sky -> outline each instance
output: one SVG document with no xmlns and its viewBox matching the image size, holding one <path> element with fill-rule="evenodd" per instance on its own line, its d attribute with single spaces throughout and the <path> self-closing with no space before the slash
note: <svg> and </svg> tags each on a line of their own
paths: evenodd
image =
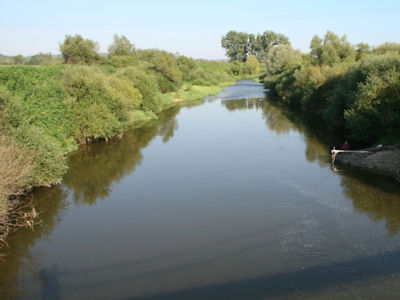
<svg viewBox="0 0 400 300">
<path fill-rule="evenodd" d="M 197 58 L 216 59 L 225 59 L 224 51 L 221 47 L 221 37 L 231 30 L 257 34 L 269 30 L 288 35 L 293 47 L 308 53 L 311 39 L 316 34 L 322 37 L 328 29 L 341 36 L 345 33 L 349 41 L 354 44 L 364 42 L 374 46 L 387 42 L 400 42 L 400 0 L 338 0 L 332 1 L 318 0 L 284 0 L 274 1 L 248 0 L 244 1 L 222 0 L 183 1 L 179 0 L 108 0 L 79 0 L 60 1 L 54 0 L 0 0 L 0 54 L 29 56 L 41 52 L 59 54 L 59 44 L 63 42 L 67 34 L 79 34 L 100 44 L 100 52 L 106 52 L 115 34 L 124 35 L 139 49 L 156 48 Z"/>
</svg>

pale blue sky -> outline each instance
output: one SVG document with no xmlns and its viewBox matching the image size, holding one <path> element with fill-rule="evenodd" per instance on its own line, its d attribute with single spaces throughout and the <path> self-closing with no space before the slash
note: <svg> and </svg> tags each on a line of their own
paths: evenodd
<svg viewBox="0 0 400 300">
<path fill-rule="evenodd" d="M 31 55 L 40 52 L 59 53 L 58 44 L 64 40 L 66 34 L 80 34 L 84 37 L 99 42 L 101 51 L 105 52 L 115 33 L 125 35 L 139 48 L 158 48 L 198 58 L 219 59 L 224 57 L 224 51 L 220 46 L 221 36 L 232 30 L 254 33 L 261 33 L 267 30 L 272 30 L 287 35 L 294 47 L 308 53 L 311 38 L 315 34 L 322 36 L 328 29 L 340 35 L 346 34 L 351 43 L 365 42 L 376 46 L 387 41 L 400 42 L 400 1 L 390 0 L 337 0 L 333 1 L 301 0 L 260 1 L 254 0 L 241 1 L 229 0 L 204 0 L 200 1 L 160 0 L 114 0 L 110 1 L 92 0 L 47 1 L 43 0 L 0 0 L 0 53 L 8 55 Z"/>
</svg>

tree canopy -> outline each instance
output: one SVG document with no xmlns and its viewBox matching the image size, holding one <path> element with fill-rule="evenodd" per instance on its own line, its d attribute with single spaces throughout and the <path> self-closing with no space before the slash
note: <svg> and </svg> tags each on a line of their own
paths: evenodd
<svg viewBox="0 0 400 300">
<path fill-rule="evenodd" d="M 285 35 L 271 31 L 266 31 L 262 34 L 255 35 L 242 32 L 229 31 L 226 35 L 222 37 L 221 42 L 221 46 L 226 49 L 226 54 L 230 59 L 232 61 L 240 61 L 245 62 L 250 55 L 254 56 L 258 59 L 264 59 L 272 48 L 274 46 L 282 44 L 290 44 L 289 39 Z"/>
<path fill-rule="evenodd" d="M 100 60 L 100 56 L 97 51 L 98 49 L 98 43 L 88 39 L 84 39 L 82 36 L 77 34 L 73 36 L 67 34 L 63 44 L 60 44 L 60 50 L 63 56 L 65 64 L 92 64 L 96 63 Z"/>
<path fill-rule="evenodd" d="M 113 38 L 113 43 L 109 46 L 108 51 L 110 57 L 117 56 L 127 56 L 132 54 L 135 50 L 135 46 L 131 43 L 127 37 L 123 35 L 119 36 L 116 33 Z"/>
<path fill-rule="evenodd" d="M 279 45 L 272 48 L 269 52 L 266 58 L 265 63 L 265 69 L 267 74 L 270 75 L 278 74 L 282 72 L 287 69 L 294 67 L 301 64 L 302 60 L 302 56 L 300 50 L 294 50 L 290 45 L 284 44 L 283 45 Z"/>
<path fill-rule="evenodd" d="M 311 50 L 311 54 L 316 60 L 317 64 L 323 65 L 323 64 L 332 66 L 338 63 L 345 61 L 355 61 L 357 54 L 357 52 L 353 46 L 347 41 L 347 38 L 344 34 L 341 38 L 337 35 L 331 31 L 327 31 L 325 35 L 323 41 L 319 36 L 315 35 L 312 39 L 310 46 Z"/>
</svg>

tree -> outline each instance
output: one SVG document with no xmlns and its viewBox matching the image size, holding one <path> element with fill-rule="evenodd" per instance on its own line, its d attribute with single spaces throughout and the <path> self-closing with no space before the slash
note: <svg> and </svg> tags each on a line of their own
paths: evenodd
<svg viewBox="0 0 400 300">
<path fill-rule="evenodd" d="M 269 52 L 273 46 L 285 44 L 283 45 L 290 45 L 289 39 L 285 35 L 271 31 L 266 31 L 262 34 L 257 34 L 256 38 L 254 35 L 250 35 L 250 42 L 251 54 L 255 55 L 258 59 L 262 59 L 266 58 Z"/>
<path fill-rule="evenodd" d="M 325 35 L 323 40 L 316 35 L 313 38 L 310 45 L 311 51 L 311 55 L 315 58 L 317 63 L 320 65 L 326 64 L 332 66 L 338 63 L 345 61 L 352 61 L 356 59 L 357 52 L 351 44 L 347 40 L 346 36 L 344 35 L 340 38 L 334 33 L 328 30 Z"/>
<path fill-rule="evenodd" d="M 248 34 L 243 32 L 229 31 L 226 35 L 222 37 L 221 43 L 222 47 L 226 49 L 226 54 L 230 59 L 232 61 L 240 61 L 245 62 L 250 54 L 254 56 L 259 60 L 265 58 L 268 54 L 272 47 L 277 45 L 284 44 L 290 44 L 289 39 L 285 35 L 273 32 L 274 31 L 266 31 L 262 34 L 257 34 L 257 37 L 253 34 Z"/>
<path fill-rule="evenodd" d="M 284 44 L 282 45 L 278 45 L 272 48 L 269 52 L 267 56 L 265 61 L 266 73 L 270 75 L 278 74 L 286 70 L 294 67 L 301 64 L 302 60 L 302 56 L 300 50 L 294 50 L 290 45 Z"/>
<path fill-rule="evenodd" d="M 395 53 L 400 54 L 400 44 L 398 43 L 386 42 L 375 49 L 375 53 L 379 54 L 383 54 L 392 52 Z"/>
<path fill-rule="evenodd" d="M 249 49 L 249 35 L 243 32 L 229 31 L 226 35 L 222 37 L 221 42 L 221 46 L 226 49 L 226 54 L 230 59 L 230 61 L 240 61 L 245 62 L 247 58 Z"/>
<path fill-rule="evenodd" d="M 109 46 L 108 50 L 109 54 L 110 57 L 117 56 L 126 56 L 130 55 L 135 52 L 135 46 L 128 40 L 126 36 L 122 35 L 120 37 L 116 34 L 115 33 L 113 40 L 113 44 Z"/>
<path fill-rule="evenodd" d="M 191 74 L 198 68 L 198 63 L 193 58 L 189 58 L 185 56 L 181 55 L 177 57 L 176 62 L 178 66 L 182 73 L 182 76 L 184 80 L 188 80 L 189 79 Z"/>
<path fill-rule="evenodd" d="M 357 57 L 356 59 L 358 60 L 362 59 L 365 55 L 367 55 L 371 53 L 371 48 L 369 44 L 365 43 L 359 43 L 356 45 Z"/>
<path fill-rule="evenodd" d="M 16 56 L 12 56 L 11 59 L 11 63 L 15 65 L 23 65 L 26 61 L 26 60 L 22 55 L 18 55 Z"/>
<path fill-rule="evenodd" d="M 29 65 L 37 65 L 50 64 L 53 59 L 53 56 L 50 54 L 52 53 L 41 53 L 34 55 L 30 57 L 27 63 Z"/>
<path fill-rule="evenodd" d="M 100 56 L 97 51 L 98 49 L 98 43 L 88 39 L 84 39 L 81 35 L 76 34 L 75 36 L 67 35 L 63 44 L 60 44 L 60 50 L 63 56 L 65 64 L 92 64 L 96 63 L 100 60 Z"/>
<path fill-rule="evenodd" d="M 255 56 L 251 55 L 247 58 L 245 69 L 246 73 L 251 74 L 256 74 L 259 72 L 260 66 L 258 59 Z"/>
<path fill-rule="evenodd" d="M 153 69 L 162 77 L 158 77 L 160 90 L 164 93 L 165 92 L 173 91 L 180 87 L 182 83 L 182 73 L 177 64 L 175 57 L 171 54 L 166 51 L 157 51 L 152 59 Z"/>
</svg>

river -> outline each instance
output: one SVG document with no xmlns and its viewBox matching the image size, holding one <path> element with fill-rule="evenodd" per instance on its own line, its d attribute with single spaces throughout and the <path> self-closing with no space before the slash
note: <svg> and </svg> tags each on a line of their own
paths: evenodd
<svg viewBox="0 0 400 300">
<path fill-rule="evenodd" d="M 186 106 L 173 108 L 162 113 L 159 121 L 129 131 L 121 138 L 82 147 L 69 157 L 69 171 L 62 183 L 51 188 L 36 189 L 30 196 L 35 200 L 41 223 L 32 230 L 21 230 L 9 238 L 9 256 L 0 265 L 0 299 L 257 299 L 400 299 L 400 186 L 394 180 L 330 164 L 329 147 L 343 139 L 331 136 L 312 118 L 306 118 L 288 111 L 267 100 L 261 84 L 246 80 L 225 88 L 221 94 Z"/>
</svg>

